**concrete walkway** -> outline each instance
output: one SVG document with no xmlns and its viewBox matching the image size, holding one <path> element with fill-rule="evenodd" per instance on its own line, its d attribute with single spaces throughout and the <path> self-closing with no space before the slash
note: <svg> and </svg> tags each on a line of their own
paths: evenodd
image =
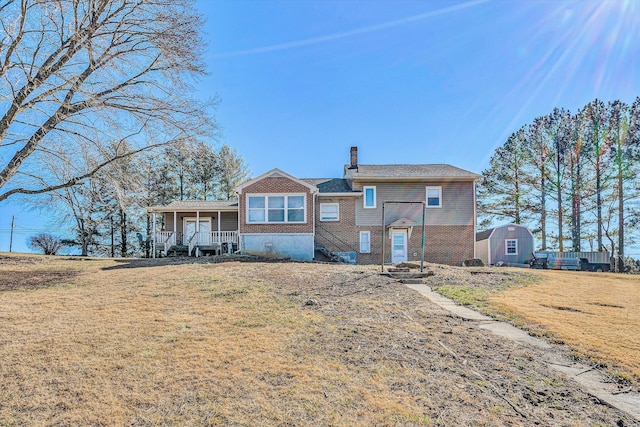
<svg viewBox="0 0 640 427">
<path fill-rule="evenodd" d="M 416 291 L 444 309 L 463 319 L 476 322 L 479 328 L 488 330 L 497 335 L 518 342 L 527 344 L 539 349 L 544 353 L 545 361 L 549 367 L 566 375 L 582 386 L 585 391 L 612 406 L 630 415 L 640 421 L 640 393 L 629 391 L 621 394 L 616 385 L 609 382 L 603 374 L 590 366 L 575 362 L 554 349 L 550 344 L 543 340 L 532 336 L 521 330 L 507 323 L 494 320 L 473 310 L 457 304 L 453 301 L 431 290 L 429 286 L 422 284 L 407 284 L 408 287 Z"/>
</svg>

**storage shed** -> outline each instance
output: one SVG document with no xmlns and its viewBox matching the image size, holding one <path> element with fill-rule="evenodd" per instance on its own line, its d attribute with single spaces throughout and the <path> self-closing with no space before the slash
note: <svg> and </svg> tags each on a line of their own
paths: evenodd
<svg viewBox="0 0 640 427">
<path fill-rule="evenodd" d="M 494 265 L 501 262 L 510 265 L 528 265 L 528 262 L 534 249 L 534 239 L 532 234 L 528 228 L 524 226 L 515 224 L 508 224 L 477 233 L 475 245 L 476 251 L 476 257 L 480 259 L 487 265 Z"/>
</svg>

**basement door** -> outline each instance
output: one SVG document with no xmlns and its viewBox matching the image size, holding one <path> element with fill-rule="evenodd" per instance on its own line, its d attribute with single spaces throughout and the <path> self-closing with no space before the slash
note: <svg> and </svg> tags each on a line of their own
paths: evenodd
<svg viewBox="0 0 640 427">
<path fill-rule="evenodd" d="M 391 238 L 392 242 L 392 252 L 391 250 L 392 257 L 391 261 L 394 264 L 408 261 L 407 260 L 407 230 L 393 230 Z"/>
</svg>

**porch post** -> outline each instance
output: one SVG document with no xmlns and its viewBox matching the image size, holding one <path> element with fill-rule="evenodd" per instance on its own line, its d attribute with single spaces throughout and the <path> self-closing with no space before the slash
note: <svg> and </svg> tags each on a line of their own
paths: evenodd
<svg viewBox="0 0 640 427">
<path fill-rule="evenodd" d="M 220 234 L 222 230 L 221 229 L 221 211 L 219 211 L 217 212 L 218 218 L 218 224 L 217 226 L 218 236 L 222 235 Z"/>
<path fill-rule="evenodd" d="M 174 245 L 177 245 L 177 213 L 178 212 L 174 211 L 173 226 L 173 236 L 174 236 L 172 240 Z"/>
<path fill-rule="evenodd" d="M 196 249 L 195 256 L 198 257 L 199 255 L 199 229 L 200 225 L 199 216 L 199 210 L 197 210 L 196 213 L 196 228 L 195 226 L 196 232 Z"/>
<path fill-rule="evenodd" d="M 152 230 L 152 244 L 153 258 L 156 258 L 156 238 L 157 240 L 156 233 L 156 214 L 155 210 L 152 214 L 152 219 L 153 223 Z"/>
</svg>

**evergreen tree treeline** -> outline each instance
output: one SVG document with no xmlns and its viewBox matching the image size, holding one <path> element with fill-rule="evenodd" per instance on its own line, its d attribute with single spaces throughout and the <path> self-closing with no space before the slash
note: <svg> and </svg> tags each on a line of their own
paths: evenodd
<svg viewBox="0 0 640 427">
<path fill-rule="evenodd" d="M 575 113 L 557 108 L 547 115 L 537 118 L 508 137 L 507 141 L 495 151 L 479 185 L 478 209 L 481 228 L 496 222 L 510 222 L 528 226 L 538 239 L 542 250 L 605 251 L 624 257 L 626 248 L 635 243 L 640 216 L 640 96 L 630 105 L 618 100 L 606 103 L 596 99 Z"/>
</svg>

